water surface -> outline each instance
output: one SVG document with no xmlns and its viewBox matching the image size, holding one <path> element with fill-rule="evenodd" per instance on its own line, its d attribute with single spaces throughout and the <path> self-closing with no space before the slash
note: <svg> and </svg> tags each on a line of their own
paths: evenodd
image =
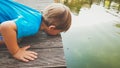
<svg viewBox="0 0 120 68">
<path fill-rule="evenodd" d="M 72 25 L 68 32 L 64 33 L 62 33 L 62 39 L 64 47 L 65 56 L 68 68 L 120 68 L 120 33 L 120 19 L 106 12 L 106 10 L 102 7 L 94 4 L 94 5 L 91 6 L 91 8 L 86 8 L 80 9 L 78 16 L 72 14 Z"/>
</svg>

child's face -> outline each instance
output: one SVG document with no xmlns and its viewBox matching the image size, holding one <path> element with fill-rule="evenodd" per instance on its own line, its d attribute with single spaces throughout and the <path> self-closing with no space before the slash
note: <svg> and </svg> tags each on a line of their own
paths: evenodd
<svg viewBox="0 0 120 68">
<path fill-rule="evenodd" d="M 55 29 L 51 29 L 53 30 L 46 30 L 45 32 L 49 35 L 56 35 L 60 34 L 61 30 Z"/>
</svg>

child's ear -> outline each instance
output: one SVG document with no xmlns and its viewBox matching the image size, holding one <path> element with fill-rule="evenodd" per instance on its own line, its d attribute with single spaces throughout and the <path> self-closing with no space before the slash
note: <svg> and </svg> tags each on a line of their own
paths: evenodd
<svg viewBox="0 0 120 68">
<path fill-rule="evenodd" d="M 51 25 L 47 28 L 49 28 L 49 30 L 53 30 L 57 27 L 55 25 Z"/>
</svg>

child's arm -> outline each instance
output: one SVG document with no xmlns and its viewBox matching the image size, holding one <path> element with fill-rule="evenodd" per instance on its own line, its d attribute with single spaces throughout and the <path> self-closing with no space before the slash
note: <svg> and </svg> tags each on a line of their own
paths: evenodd
<svg viewBox="0 0 120 68">
<path fill-rule="evenodd" d="M 0 25 L 0 30 L 2 35 L 4 39 L 4 41 L 8 49 L 13 56 L 15 58 L 22 61 L 27 62 L 31 60 L 35 60 L 33 59 L 37 58 L 37 53 L 32 51 L 27 51 L 28 48 L 30 48 L 30 46 L 28 46 L 21 48 L 18 46 L 16 35 L 17 28 L 15 23 L 12 21 L 7 21 L 3 23 Z"/>
</svg>

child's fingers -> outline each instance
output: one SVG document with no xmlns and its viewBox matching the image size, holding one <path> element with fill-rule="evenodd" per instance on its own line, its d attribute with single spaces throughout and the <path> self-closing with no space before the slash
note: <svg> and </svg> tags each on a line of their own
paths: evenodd
<svg viewBox="0 0 120 68">
<path fill-rule="evenodd" d="M 34 60 L 36 59 L 32 57 L 28 55 L 29 56 L 25 56 L 24 58 L 30 60 Z"/>
<path fill-rule="evenodd" d="M 37 58 L 37 55 L 31 54 L 29 54 L 29 56 L 35 59 Z"/>
<path fill-rule="evenodd" d="M 29 60 L 23 57 L 24 58 L 19 59 L 22 60 L 24 62 L 29 62 Z"/>
<path fill-rule="evenodd" d="M 38 55 L 39 54 L 33 51 L 29 51 L 30 54 Z"/>
</svg>

